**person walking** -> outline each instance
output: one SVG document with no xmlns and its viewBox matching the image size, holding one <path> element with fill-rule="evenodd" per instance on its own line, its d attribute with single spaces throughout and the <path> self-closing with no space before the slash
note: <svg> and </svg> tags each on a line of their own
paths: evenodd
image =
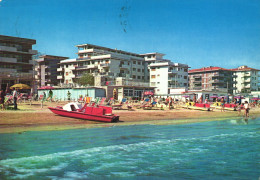
<svg viewBox="0 0 260 180">
<path fill-rule="evenodd" d="M 16 89 L 14 88 L 13 87 L 13 92 L 12 92 L 14 104 L 14 110 L 17 110 L 17 101 L 18 93 Z"/>
</svg>

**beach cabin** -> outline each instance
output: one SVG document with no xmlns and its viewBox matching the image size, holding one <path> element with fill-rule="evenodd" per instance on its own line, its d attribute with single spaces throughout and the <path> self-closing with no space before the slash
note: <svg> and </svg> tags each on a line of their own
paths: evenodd
<svg viewBox="0 0 260 180">
<path fill-rule="evenodd" d="M 53 94 L 53 98 L 63 101 L 68 101 L 68 91 L 70 94 L 70 101 L 74 101 L 78 100 L 80 96 L 84 97 L 87 96 L 92 98 L 93 99 L 97 98 L 98 97 L 106 97 L 106 94 L 105 89 L 101 88 L 93 87 L 87 87 L 83 88 L 56 88 L 52 89 Z M 38 89 L 38 96 L 43 95 L 45 91 L 46 95 L 46 99 L 47 98 L 50 90 L 46 89 Z"/>
</svg>

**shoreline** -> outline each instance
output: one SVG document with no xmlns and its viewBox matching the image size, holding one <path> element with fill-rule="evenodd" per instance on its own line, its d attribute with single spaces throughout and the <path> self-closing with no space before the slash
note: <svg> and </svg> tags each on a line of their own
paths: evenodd
<svg viewBox="0 0 260 180">
<path fill-rule="evenodd" d="M 132 111 L 124 110 L 114 110 L 113 113 L 120 116 L 120 121 L 116 123 L 106 123 L 93 121 L 83 120 L 72 118 L 60 116 L 54 114 L 46 108 L 49 106 L 54 106 L 54 103 L 48 103 L 41 109 L 38 104 L 36 104 L 31 106 L 27 104 L 21 104 L 17 106 L 22 110 L 14 111 L 15 110 L 0 111 L 0 134 L 7 133 L 21 133 L 29 131 L 47 131 L 66 130 L 73 129 L 92 128 L 113 127 L 118 126 L 141 125 L 170 125 L 179 124 L 196 123 L 210 121 L 217 121 L 231 119 L 242 119 L 244 116 L 238 116 L 238 112 L 232 111 L 221 112 L 218 110 L 207 112 L 209 111 L 189 110 L 180 108 L 176 109 L 168 110 L 136 110 Z M 250 111 L 250 119 L 260 117 L 260 108 L 256 108 Z M 241 115 L 244 114 L 242 110 Z"/>
</svg>

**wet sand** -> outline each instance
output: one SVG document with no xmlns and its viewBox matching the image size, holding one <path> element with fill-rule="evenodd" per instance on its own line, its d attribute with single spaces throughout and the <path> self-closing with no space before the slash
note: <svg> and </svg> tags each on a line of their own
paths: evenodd
<svg viewBox="0 0 260 180">
<path fill-rule="evenodd" d="M 47 107 L 49 106 L 56 107 L 54 106 L 65 104 L 63 103 L 44 103 L 43 109 L 38 102 L 31 105 L 23 103 L 18 105 L 19 110 L 16 111 L 12 110 L 0 111 L 0 133 L 20 133 L 28 131 L 37 131 L 60 130 L 70 129 L 87 128 L 109 127 L 112 126 L 148 124 L 162 125 L 167 124 L 175 124 L 192 123 L 199 122 L 220 120 L 229 119 L 241 119 L 244 111 L 242 111 L 239 117 L 238 112 L 234 111 L 230 111 L 220 112 L 219 110 L 209 111 L 189 110 L 181 108 L 174 109 L 170 110 L 152 110 L 134 109 L 133 111 L 123 110 L 114 110 L 113 113 L 120 116 L 120 122 L 116 123 L 105 123 L 78 119 L 59 116 L 52 113 Z M 250 111 L 251 118 L 255 118 L 260 116 L 260 108 L 255 108 Z"/>
</svg>

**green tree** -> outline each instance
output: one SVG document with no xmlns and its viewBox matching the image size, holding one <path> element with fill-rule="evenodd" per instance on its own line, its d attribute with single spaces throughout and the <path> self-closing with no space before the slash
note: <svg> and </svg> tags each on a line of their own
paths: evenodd
<svg viewBox="0 0 260 180">
<path fill-rule="evenodd" d="M 80 85 L 87 86 L 88 85 L 93 86 L 94 84 L 94 76 L 93 75 L 89 73 L 85 73 L 83 76 L 78 79 L 77 83 Z"/>
</svg>

